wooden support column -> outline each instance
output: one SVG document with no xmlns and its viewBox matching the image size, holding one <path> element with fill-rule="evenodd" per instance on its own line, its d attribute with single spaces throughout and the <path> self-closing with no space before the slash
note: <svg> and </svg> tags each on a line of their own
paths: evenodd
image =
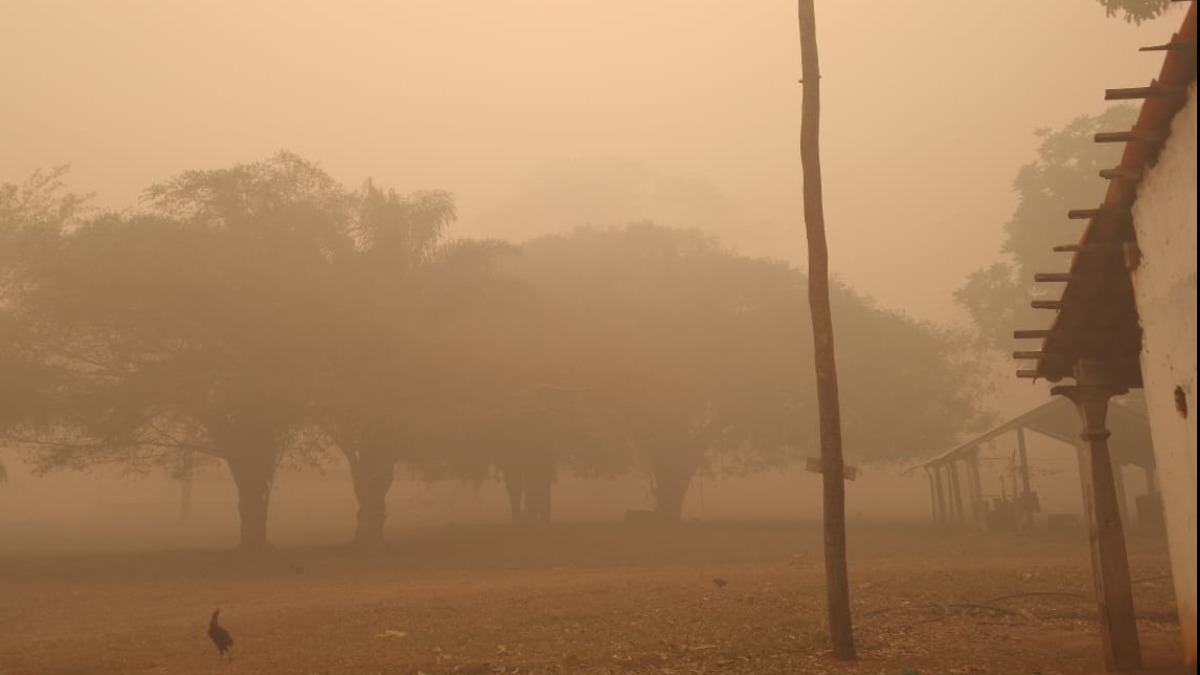
<svg viewBox="0 0 1200 675">
<path fill-rule="evenodd" d="M 966 515 L 968 524 L 973 531 L 976 528 L 977 518 L 977 496 L 976 487 L 972 479 L 970 468 L 973 457 L 969 452 L 963 456 L 962 463 L 965 473 L 963 477 L 963 482 L 965 483 Z"/>
<path fill-rule="evenodd" d="M 1114 461 L 1113 466 L 1114 485 L 1117 502 L 1118 512 L 1123 525 L 1129 524 L 1134 521 L 1130 516 L 1130 510 L 1128 504 L 1128 499 L 1122 466 Z"/>
<path fill-rule="evenodd" d="M 1029 528 L 1033 526 L 1034 514 L 1032 507 L 1032 495 L 1030 471 L 1029 467 L 1025 432 L 1024 427 L 1017 427 L 1018 453 L 1018 478 L 1020 482 L 1020 491 L 1015 500 L 1018 507 L 1018 512 L 1020 519 L 1020 525 L 1025 528 Z"/>
<path fill-rule="evenodd" d="M 1085 444 L 1080 454 L 1085 506 L 1088 515 L 1093 574 L 1101 625 L 1101 634 L 1106 667 L 1111 672 L 1122 672 L 1140 669 L 1142 661 L 1134 611 L 1126 545 L 1117 499 L 1112 460 L 1108 442 L 1110 432 L 1106 426 L 1109 398 L 1126 390 L 1104 364 L 1082 361 L 1078 364 L 1076 375 L 1077 385 L 1054 387 L 1051 392 L 1067 397 L 1074 402 L 1081 418 L 1083 429 L 1081 436 Z"/>
<path fill-rule="evenodd" d="M 926 474 L 929 482 L 930 492 L 931 516 L 933 525 L 936 527 L 938 524 L 938 520 L 937 497 L 932 470 L 926 469 Z"/>
<path fill-rule="evenodd" d="M 969 456 L 967 464 L 969 475 L 969 480 L 972 490 L 974 526 L 977 531 L 986 531 L 987 506 L 984 500 L 979 465 L 979 457 L 980 447 L 976 446 L 974 450 Z"/>
<path fill-rule="evenodd" d="M 959 472 L 957 466 L 957 462 L 952 462 L 947 466 L 953 510 L 953 524 L 956 529 L 961 529 L 965 524 L 965 516 Z"/>
<path fill-rule="evenodd" d="M 947 510 L 947 503 L 945 491 L 942 478 L 942 471 L 941 467 L 935 467 L 933 473 L 935 486 L 937 515 L 938 526 L 942 528 L 946 527 L 948 523 Z"/>
</svg>

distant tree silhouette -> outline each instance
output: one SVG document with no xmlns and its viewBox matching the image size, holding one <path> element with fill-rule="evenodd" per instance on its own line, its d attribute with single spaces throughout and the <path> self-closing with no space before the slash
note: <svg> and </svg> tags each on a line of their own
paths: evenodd
<svg viewBox="0 0 1200 675">
<path fill-rule="evenodd" d="M 514 275 L 528 283 L 545 305 L 594 341 L 569 381 L 583 392 L 579 404 L 589 411 L 595 441 L 579 452 L 565 448 L 560 457 L 575 468 L 612 466 L 633 457 L 649 475 L 658 513 L 665 520 L 678 520 L 690 482 L 699 470 L 748 470 L 785 465 L 815 451 L 817 419 L 812 389 L 812 365 L 805 353 L 813 338 L 804 311 L 805 278 L 785 264 L 740 256 L 697 232 L 640 224 L 622 228 L 582 229 L 570 235 L 530 241 L 510 264 Z M 846 407 L 851 419 L 864 422 L 847 429 L 847 440 L 855 458 L 868 461 L 919 455 L 950 441 L 958 431 L 980 421 L 979 399 L 971 386 L 973 374 L 969 360 L 955 357 L 954 335 L 878 309 L 836 284 L 833 305 L 846 314 L 848 354 Z"/>
<path fill-rule="evenodd" d="M 359 507 L 356 542 L 369 547 L 382 541 L 384 501 L 404 446 L 419 435 L 411 427 L 450 420 L 449 404 L 425 361 L 446 339 L 455 315 L 477 304 L 502 243 L 446 240 L 445 228 L 455 214 L 449 194 L 432 191 L 401 196 L 366 183 L 360 191 L 347 191 L 316 166 L 286 151 L 263 161 L 216 170 L 186 172 L 148 189 L 142 209 L 123 214 L 102 214 L 55 238 L 52 255 L 26 256 L 19 284 L 28 313 L 0 312 L 0 338 L 13 347 L 36 326 L 47 341 L 37 351 L 4 350 L 2 359 L 29 353 L 12 367 L 0 394 L 14 391 L 27 403 L 35 374 L 58 375 L 64 381 L 51 398 L 5 413 L 31 429 L 38 413 L 48 417 L 29 441 L 40 470 L 119 462 L 132 469 L 164 467 L 177 473 L 184 457 L 210 456 L 227 464 L 238 488 L 242 548 L 252 550 L 265 546 L 269 496 L 278 465 L 313 461 L 334 447 L 347 458 Z M 46 218 L 11 205 L 20 193 L 6 187 L 9 218 L 27 230 Z M 18 364 L 30 382 L 17 389 Z"/>
<path fill-rule="evenodd" d="M 56 402 L 66 415 L 39 456 L 42 467 L 81 466 L 120 461 L 132 467 L 162 465 L 181 449 L 210 455 L 226 462 L 238 487 L 242 548 L 255 549 L 266 544 L 267 505 L 276 467 L 287 458 L 299 460 L 316 446 L 301 444 L 306 401 L 316 373 L 309 338 L 328 320 L 315 308 L 328 305 L 328 257 L 347 245 L 335 230 L 343 205 L 335 184 L 313 167 L 294 155 L 282 154 L 267 161 L 225 170 L 186 173 L 148 190 L 146 209 L 130 214 L 102 214 L 68 234 L 38 280 L 37 314 L 57 331 L 60 352 L 69 355 L 74 384 Z"/>
<path fill-rule="evenodd" d="M 52 328 L 37 319 L 30 303 L 39 269 L 54 255 L 65 231 L 85 213 L 87 196 L 67 192 L 63 179 L 68 169 L 64 166 L 47 172 L 37 171 L 23 184 L 0 183 L 0 449 L 39 434 L 55 425 L 55 411 L 48 401 L 68 376 L 60 366 L 46 358 L 52 346 L 54 334 Z M 0 457 L 0 482 L 7 480 L 7 470 Z"/>
<path fill-rule="evenodd" d="M 113 464 L 183 476 L 205 461 L 227 465 L 238 489 L 241 547 L 250 551 L 266 546 L 270 491 L 279 465 L 315 463 L 334 451 L 346 457 L 359 507 L 354 539 L 367 548 L 382 543 L 386 501 L 398 462 L 417 477 L 480 480 L 496 472 L 508 482 L 516 522 L 544 522 L 551 517 L 551 484 L 559 471 L 607 477 L 639 469 L 650 477 L 661 518 L 678 519 L 690 481 L 698 471 L 739 471 L 786 465 L 815 448 L 815 419 L 805 347 L 811 339 L 801 305 L 805 278 L 784 264 L 737 255 L 707 236 L 648 224 L 576 232 L 513 246 L 502 242 L 454 240 L 446 235 L 454 204 L 444 192 L 397 194 L 368 184 L 349 191 L 300 157 L 285 153 L 252 164 L 182 174 L 150 189 L 140 209 L 75 217 L 81 202 L 41 175 L 27 191 L 5 185 L 1 196 L 4 301 L 0 306 L 0 435 L 27 451 L 36 471 Z M 847 368 L 847 416 L 867 421 L 847 431 L 848 447 L 862 460 L 902 457 L 942 445 L 976 417 L 977 404 L 968 387 L 969 363 L 955 359 L 953 336 L 880 310 L 835 284 L 833 304 L 847 315 L 846 349 L 863 368 Z"/>
</svg>

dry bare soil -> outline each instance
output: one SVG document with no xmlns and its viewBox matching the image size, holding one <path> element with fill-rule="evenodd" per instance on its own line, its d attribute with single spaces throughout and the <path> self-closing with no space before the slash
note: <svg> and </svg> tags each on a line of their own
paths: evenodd
<svg viewBox="0 0 1200 675">
<path fill-rule="evenodd" d="M 503 527 L 464 527 L 396 533 L 388 549 L 366 557 L 347 547 L 280 548 L 255 556 L 199 550 L 57 556 L 28 554 L 0 556 L 0 674 L 64 675 L 221 673 L 226 674 L 476 674 L 909 673 L 1082 674 L 1103 670 L 1085 533 L 1037 533 L 1021 536 L 937 536 L 918 526 L 857 524 L 851 531 L 852 594 L 860 659 L 847 665 L 830 658 L 825 630 L 820 531 L 816 525 L 731 523 L 660 529 L 611 524 L 553 525 L 535 532 Z M 1164 542 L 1133 537 L 1130 550 L 1141 639 L 1148 666 L 1166 668 L 1177 662 L 1180 649 Z M 205 635 L 207 617 L 217 606 L 235 639 L 233 661 L 223 662 Z"/>
</svg>

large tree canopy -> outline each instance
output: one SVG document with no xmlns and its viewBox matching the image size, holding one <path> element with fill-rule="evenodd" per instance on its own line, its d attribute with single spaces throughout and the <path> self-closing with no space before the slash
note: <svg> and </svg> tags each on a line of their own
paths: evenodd
<svg viewBox="0 0 1200 675">
<path fill-rule="evenodd" d="M 253 550 L 266 544 L 269 497 L 277 466 L 338 452 L 347 460 L 358 505 L 356 541 L 369 547 L 382 542 L 386 498 L 398 462 L 422 476 L 480 479 L 497 470 L 508 484 L 516 521 L 548 519 L 551 483 L 557 470 L 611 476 L 639 469 L 650 477 L 661 516 L 677 519 L 691 478 L 700 470 L 733 472 L 778 467 L 816 453 L 817 430 L 803 274 L 783 263 L 739 255 L 696 231 L 640 224 L 538 239 L 518 248 L 501 242 L 449 239 L 454 203 L 444 192 L 395 193 L 368 182 L 358 190 L 345 189 L 313 164 L 284 152 L 261 162 L 183 174 L 149 189 L 143 208 L 67 222 L 79 203 L 43 176 L 26 192 L 4 188 L 2 235 L 9 241 L 3 268 L 5 300 L 0 307 L 0 426 L 9 439 L 30 446 L 37 469 L 82 468 L 108 463 L 185 474 L 203 461 L 224 463 L 238 487 L 242 547 Z M 970 366 L 953 335 L 880 308 L 838 285 L 833 302 L 841 324 L 847 450 L 855 461 L 881 461 L 922 454 L 946 444 L 980 417 Z"/>
<path fill-rule="evenodd" d="M 662 515 L 676 518 L 692 475 L 704 467 L 734 471 L 782 465 L 816 453 L 817 417 L 811 384 L 811 332 L 804 309 L 805 277 L 783 263 L 740 256 L 697 232 L 640 224 L 621 228 L 577 230 L 572 236 L 550 237 L 530 242 L 512 263 L 513 274 L 527 282 L 550 307 L 602 343 L 585 362 L 593 371 L 581 376 L 597 416 L 633 449 L 649 473 Z M 882 311 L 841 286 L 833 299 L 845 337 L 843 350 L 848 454 L 860 461 L 881 461 L 922 454 L 952 441 L 957 433 L 980 420 L 980 399 L 974 394 L 971 363 L 956 350 L 954 336 L 896 314 Z"/>
<path fill-rule="evenodd" d="M 53 426 L 53 411 L 48 399 L 65 383 L 61 369 L 50 357 L 52 349 L 44 323 L 38 321 L 29 304 L 37 268 L 52 256 L 64 231 L 73 225 L 83 212 L 86 197 L 67 192 L 62 178 L 68 169 L 61 167 L 49 172 L 37 172 L 22 185 L 0 184 L 0 431 L 20 437 L 35 434 Z M 7 476 L 0 456 L 0 480 Z"/>
<path fill-rule="evenodd" d="M 148 190 L 146 207 L 130 214 L 103 214 L 55 236 L 52 254 L 33 256 L 20 277 L 25 314 L 4 313 L 4 324 L 41 330 L 43 354 L 21 361 L 29 372 L 52 367 L 71 382 L 37 409 L 19 413 L 25 427 L 38 411 L 54 413 L 54 422 L 43 426 L 35 458 L 42 469 L 119 461 L 129 466 L 178 465 L 180 455 L 208 455 L 227 464 L 238 486 L 244 548 L 265 544 L 267 503 L 276 467 L 283 461 L 303 461 L 329 445 L 311 439 L 332 438 L 349 461 L 359 501 L 371 501 L 363 538 L 376 540 L 382 526 L 382 502 L 397 457 L 395 427 L 414 399 L 411 372 L 420 367 L 415 326 L 428 327 L 447 306 L 464 304 L 460 297 L 485 273 L 494 246 L 483 243 L 443 243 L 444 228 L 453 216 L 453 203 L 443 193 L 419 193 L 406 198 L 368 183 L 359 191 L 345 190 L 315 166 L 287 152 L 264 161 L 220 170 L 188 172 Z M 26 215 L 13 218 L 27 225 L 38 221 Z"/>
</svg>

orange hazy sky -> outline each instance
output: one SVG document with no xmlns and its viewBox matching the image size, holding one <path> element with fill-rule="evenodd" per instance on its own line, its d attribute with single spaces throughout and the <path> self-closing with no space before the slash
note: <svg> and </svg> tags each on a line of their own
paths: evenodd
<svg viewBox="0 0 1200 675">
<path fill-rule="evenodd" d="M 709 179 L 736 208 L 740 218 L 719 233 L 726 241 L 752 253 L 804 259 L 799 190 L 800 67 L 795 3 L 778 0 L 510 0 L 272 1 L 0 0 L 0 182 L 18 182 L 37 168 L 71 163 L 70 185 L 105 206 L 131 205 L 146 185 L 185 169 L 222 167 L 290 148 L 352 186 L 369 176 L 403 191 L 434 186 L 452 191 L 460 204 L 459 234 L 501 236 L 478 217 L 513 191 L 521 178 L 549 160 L 616 158 L 638 162 L 668 175 Z M 1104 88 L 1146 85 L 1161 65 L 1161 53 L 1138 53 L 1137 47 L 1165 41 L 1182 18 L 1178 10 L 1138 28 L 1109 17 L 1095 0 L 956 0 L 838 2 L 817 0 L 823 80 L 822 154 L 832 268 L 838 276 L 886 305 L 939 321 L 960 319 L 951 295 L 968 273 L 996 258 L 1003 224 L 1014 206 L 1011 180 L 1036 149 L 1033 129 L 1102 110 Z M 1062 241 L 1075 240 L 1079 225 L 1063 219 Z"/>
</svg>

